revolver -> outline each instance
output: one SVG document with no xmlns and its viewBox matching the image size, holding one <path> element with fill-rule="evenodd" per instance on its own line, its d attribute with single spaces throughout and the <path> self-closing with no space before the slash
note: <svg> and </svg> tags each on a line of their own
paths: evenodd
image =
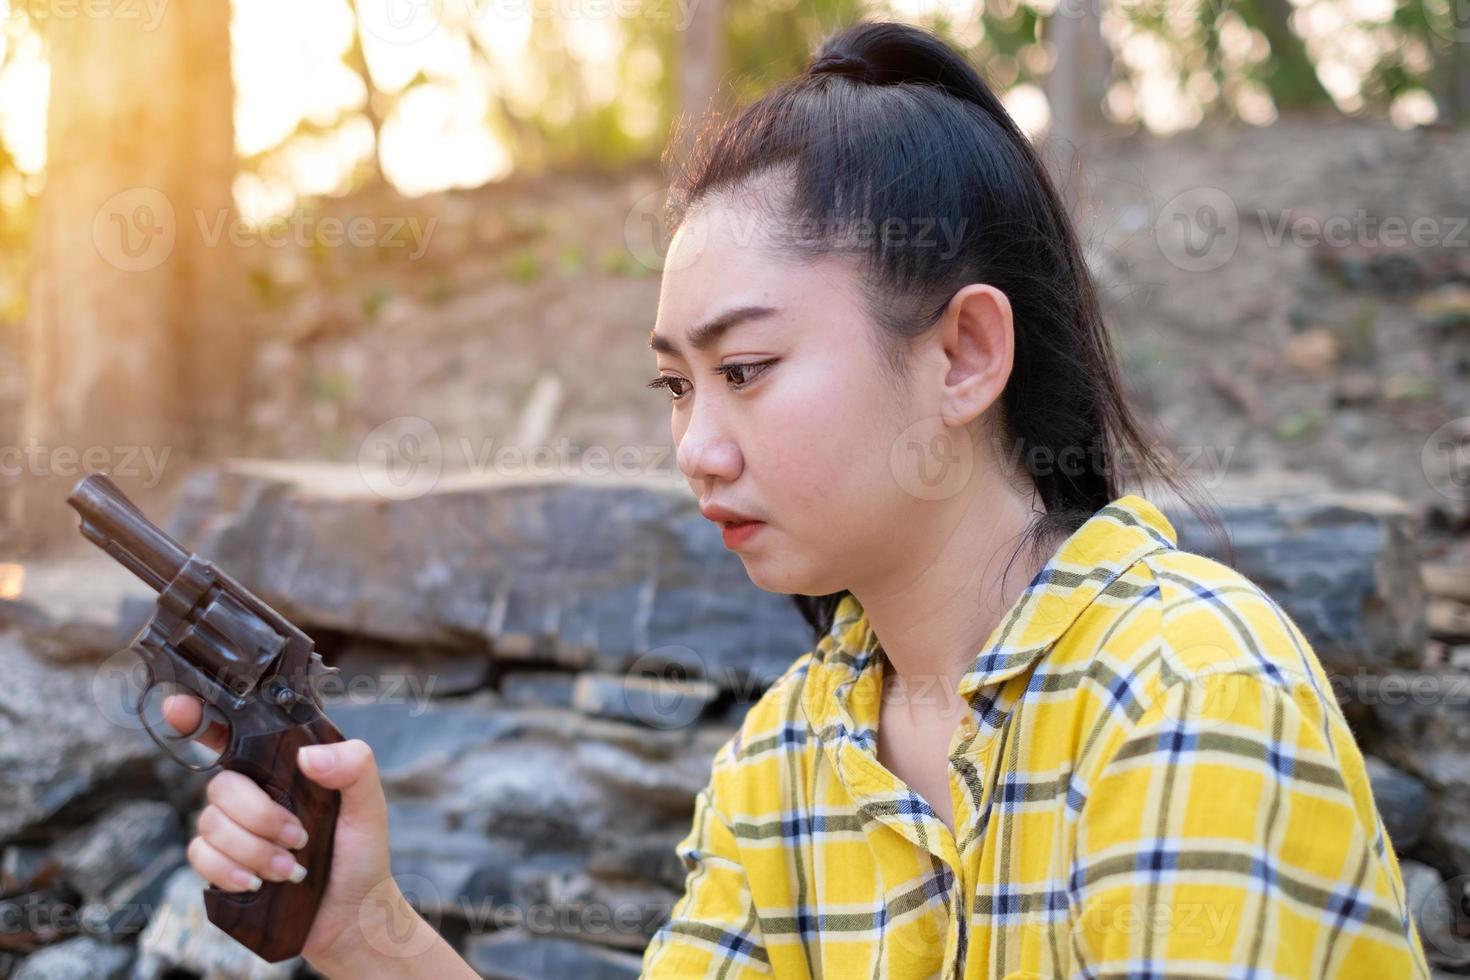
<svg viewBox="0 0 1470 980">
<path fill-rule="evenodd" d="M 216 566 L 189 551 L 148 520 L 105 473 L 93 473 L 78 482 L 66 502 L 81 515 L 80 533 L 158 592 L 156 608 L 128 645 L 142 659 L 147 677 L 135 709 L 148 735 L 175 761 L 198 773 L 228 768 L 250 777 L 276 802 L 295 813 L 309 834 L 308 843 L 296 854 L 309 873 L 300 883 L 267 881 L 255 892 L 228 892 L 210 884 L 203 892 L 208 920 L 268 962 L 278 962 L 301 953 L 328 881 L 341 792 L 321 787 L 299 772 L 296 751 L 303 745 L 343 741 L 343 737 L 323 712 L 316 685 L 338 669 L 325 667 L 310 637 Z M 160 737 L 148 720 L 145 703 L 153 688 L 173 682 L 204 702 L 199 727 L 183 737 Z M 183 759 L 169 743 L 185 743 L 197 737 L 214 720 L 229 730 L 223 750 L 208 766 Z"/>
</svg>

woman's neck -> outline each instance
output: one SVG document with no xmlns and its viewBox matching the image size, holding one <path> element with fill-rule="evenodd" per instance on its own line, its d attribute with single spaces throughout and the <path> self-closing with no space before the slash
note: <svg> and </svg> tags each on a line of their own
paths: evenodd
<svg viewBox="0 0 1470 980">
<path fill-rule="evenodd" d="M 851 590 L 861 605 L 891 667 L 885 674 L 885 699 L 924 716 L 957 714 L 964 708 L 955 693 L 989 635 L 1055 550 L 1056 541 L 1017 550 L 1027 527 L 1043 512 L 1041 502 L 999 481 L 972 494 L 966 502 L 935 515 L 934 521 L 906 544 L 909 550 L 901 567 L 881 581 L 854 586 Z"/>
</svg>

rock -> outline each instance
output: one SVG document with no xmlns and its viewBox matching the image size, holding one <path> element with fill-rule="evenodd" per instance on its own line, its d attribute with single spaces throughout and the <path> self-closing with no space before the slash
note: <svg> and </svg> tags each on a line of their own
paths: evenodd
<svg viewBox="0 0 1470 980">
<path fill-rule="evenodd" d="M 40 950 L 25 959 L 13 976 L 13 980 L 124 980 L 128 975 L 128 967 L 133 960 L 134 952 L 130 946 L 113 945 L 88 937 L 77 937 Z"/>
<path fill-rule="evenodd" d="M 1470 938 L 1464 934 L 1465 915 L 1457 910 L 1464 902 L 1467 879 L 1461 876 L 1446 882 L 1437 870 L 1418 862 L 1408 860 L 1399 862 L 1404 883 L 1406 903 L 1417 924 L 1427 957 L 1432 965 L 1462 967 L 1470 963 Z"/>
<path fill-rule="evenodd" d="M 589 875 L 580 867 L 560 869 L 538 867 L 536 863 L 527 863 L 515 870 L 515 900 L 523 920 L 532 930 L 587 940 L 602 945 L 641 951 L 668 912 L 670 895 L 665 888 L 649 886 L 634 879 L 602 879 Z"/>
<path fill-rule="evenodd" d="M 85 924 L 79 893 L 62 881 L 19 894 L 0 898 L 0 950 L 25 953 L 55 943 L 77 933 Z"/>
<path fill-rule="evenodd" d="M 729 730 L 692 729 L 664 731 L 586 717 L 576 712 L 555 708 L 508 707 L 498 704 L 432 702 L 417 716 L 389 704 L 339 708 L 332 717 L 347 738 L 361 738 L 373 747 L 395 820 L 390 823 L 395 872 L 415 875 L 439 903 L 476 902 L 505 891 L 506 869 L 531 854 L 569 854 L 580 866 L 586 863 L 594 835 L 605 845 L 607 832 L 634 839 L 687 826 L 694 796 L 707 780 L 711 758 Z M 662 884 L 662 871 L 650 864 L 654 884 Z"/>
<path fill-rule="evenodd" d="M 472 918 L 480 909 L 509 903 L 512 893 L 512 872 L 522 859 L 522 853 L 490 840 L 477 830 L 457 829 L 437 801 L 408 800 L 389 803 L 391 867 L 401 890 L 412 897 L 414 907 L 433 921 L 446 917 Z"/>
<path fill-rule="evenodd" d="M 525 933 L 501 933 L 474 937 L 469 944 L 465 958 L 481 976 L 493 980 L 542 980 L 554 977 L 574 977 L 578 980 L 636 980 L 641 970 L 641 958 L 637 955 L 606 950 L 590 944 L 557 937 L 540 937 Z"/>
<path fill-rule="evenodd" d="M 676 893 L 682 892 L 687 870 L 676 851 L 676 845 L 688 829 L 687 823 L 677 823 L 667 833 L 630 836 L 617 832 L 605 831 L 594 837 L 586 867 L 589 873 L 599 877 L 618 878 L 639 878 L 663 885 Z"/>
<path fill-rule="evenodd" d="M 1339 695 L 1370 712 L 1376 731 L 1364 735 L 1374 754 L 1425 781 L 1432 793 L 1452 786 L 1470 786 L 1470 684 L 1470 674 L 1452 669 L 1414 671 L 1391 671 L 1380 674 L 1358 674 L 1347 678 Z"/>
<path fill-rule="evenodd" d="M 526 706 L 541 706 L 571 708 L 573 704 L 573 690 L 578 674 L 559 671 L 528 671 L 510 671 L 502 677 L 500 692 L 508 703 Z"/>
<path fill-rule="evenodd" d="M 65 877 L 89 902 L 101 901 L 114 886 L 146 869 L 166 849 L 185 844 L 183 828 L 177 814 L 168 804 L 147 800 L 134 800 L 117 805 L 92 824 L 66 835 L 57 844 L 53 852 L 62 865 Z"/>
<path fill-rule="evenodd" d="M 19 566 L 18 592 L 10 598 L 0 598 L 0 627 L 12 626 L 22 629 L 35 650 L 50 659 L 92 661 L 112 654 L 126 645 L 132 634 L 124 635 L 119 613 L 126 600 L 152 599 L 155 595 L 149 587 L 118 563 L 99 551 L 76 558 L 31 561 Z"/>
<path fill-rule="evenodd" d="M 360 467 L 233 461 L 225 472 L 193 477 L 168 528 L 174 535 L 236 578 L 307 631 L 326 629 L 405 644 L 489 650 L 496 659 L 528 660 L 623 673 L 649 652 L 675 651 L 721 688 L 768 684 L 813 644 L 810 630 L 789 597 L 757 589 L 688 492 L 660 480 L 628 478 L 574 479 L 448 474 L 424 483 L 422 495 L 395 500 L 372 492 Z"/>
<path fill-rule="evenodd" d="M 187 863 L 186 849 L 184 845 L 172 845 L 157 854 L 146 866 L 108 890 L 105 896 L 90 908 L 97 917 L 91 928 L 96 933 L 113 939 L 139 933 L 145 928 L 160 902 L 163 891 L 174 872 Z"/>
<path fill-rule="evenodd" d="M 413 704 L 425 702 L 430 698 L 464 695 L 486 687 L 490 680 L 491 658 L 483 653 L 457 650 L 439 651 L 366 641 L 354 641 L 334 656 L 333 665 L 341 670 L 341 675 L 320 685 L 319 690 L 329 714 L 334 693 L 340 693 L 347 701 L 384 700 Z"/>
<path fill-rule="evenodd" d="M 1426 638 L 1425 591 L 1418 565 L 1413 514 L 1404 502 L 1387 494 L 1330 492 L 1261 480 L 1235 481 L 1216 493 L 1223 523 L 1236 551 L 1233 566 L 1277 601 L 1300 628 L 1324 664 L 1338 668 L 1419 665 Z M 1225 562 L 1227 558 L 1211 533 L 1175 498 L 1160 491 L 1153 498 L 1179 533 L 1179 546 Z"/>
<path fill-rule="evenodd" d="M 361 738 L 371 746 L 385 786 L 397 786 L 413 792 L 437 791 L 440 787 L 439 773 L 473 747 L 514 737 L 521 729 L 521 715 L 498 709 L 494 699 L 478 695 L 472 699 L 409 705 L 374 702 L 335 706 L 327 712 L 346 739 Z M 419 787 L 419 777 L 423 777 L 423 788 Z"/>
<path fill-rule="evenodd" d="M 129 727 L 130 705 L 117 700 L 118 686 L 124 679 L 110 665 L 55 664 L 36 655 L 18 630 L 0 631 L 0 671 L 6 682 L 0 689 L 0 773 L 0 839 L 11 838 L 24 828 L 50 820 L 65 811 L 69 823 L 80 823 L 116 800 L 169 793 L 166 782 L 176 776 L 154 766 L 160 761 L 159 751 L 136 725 Z M 187 771 L 168 762 L 167 766 L 187 775 Z"/>
<path fill-rule="evenodd" d="M 51 854 L 48 847 L 18 843 L 5 846 L 0 857 L 0 894 L 10 895 L 28 891 L 55 883 L 61 876 L 61 865 Z"/>
<path fill-rule="evenodd" d="M 131 980 L 163 980 L 177 975 L 177 971 L 190 971 L 206 980 L 287 980 L 304 961 L 299 957 L 272 964 L 266 962 L 211 923 L 207 917 L 203 901 L 205 881 L 188 865 L 175 871 L 166 883 L 160 907 L 139 939 L 137 961 Z"/>
<path fill-rule="evenodd" d="M 1470 673 L 1446 669 L 1411 672 L 1392 671 L 1377 675 L 1358 673 L 1338 694 L 1346 696 L 1345 710 L 1353 711 L 1360 719 L 1360 740 L 1366 749 L 1423 782 L 1430 801 L 1421 846 L 1437 849 L 1453 866 L 1470 869 L 1470 709 Z"/>
<path fill-rule="evenodd" d="M 654 728 L 672 728 L 688 726 L 696 721 L 707 706 L 719 696 L 721 690 L 714 684 L 703 680 L 682 681 L 588 672 L 577 675 L 572 692 L 573 707 L 592 715 L 640 723 Z"/>
<path fill-rule="evenodd" d="M 1370 755 L 1364 758 L 1375 800 L 1396 853 L 1406 853 L 1420 841 L 1427 827 L 1430 804 L 1428 793 L 1420 780 Z"/>
</svg>

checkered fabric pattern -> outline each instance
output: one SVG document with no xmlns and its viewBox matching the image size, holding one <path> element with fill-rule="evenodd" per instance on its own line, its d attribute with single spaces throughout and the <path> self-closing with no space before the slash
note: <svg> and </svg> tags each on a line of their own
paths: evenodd
<svg viewBox="0 0 1470 980">
<path fill-rule="evenodd" d="M 1363 762 L 1318 658 L 1283 609 L 1243 576 L 1218 562 L 1177 548 L 1176 530 L 1150 501 L 1131 493 L 1102 508 L 1064 542 L 989 636 L 958 690 L 972 709 L 955 731 L 948 756 L 955 831 L 876 758 L 876 736 L 886 659 L 855 598 L 843 599 L 830 632 L 753 705 L 738 731 L 719 749 L 678 854 L 687 869 L 685 892 L 644 953 L 643 977 L 917 978 L 1134 977 L 1429 977 L 1396 859 L 1375 806 Z"/>
</svg>

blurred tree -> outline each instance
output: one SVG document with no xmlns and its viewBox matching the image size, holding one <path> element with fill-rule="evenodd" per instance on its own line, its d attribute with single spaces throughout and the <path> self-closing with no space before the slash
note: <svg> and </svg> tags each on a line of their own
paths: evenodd
<svg viewBox="0 0 1470 980">
<path fill-rule="evenodd" d="M 375 84 L 365 58 L 362 40 L 363 25 L 356 0 L 348 0 L 352 23 L 351 40 L 344 60 L 359 78 L 364 87 L 365 97 L 362 111 L 372 129 L 373 147 L 370 163 L 370 172 L 374 181 L 381 183 L 385 180 L 381 162 L 382 149 L 381 138 L 383 121 L 379 106 L 382 97 Z"/>
<path fill-rule="evenodd" d="M 1045 89 L 1050 111 L 1049 139 L 1053 152 L 1048 154 L 1062 192 L 1069 206 L 1075 210 L 1083 206 L 1079 184 L 1072 176 L 1079 146 L 1087 137 L 1107 127 L 1103 106 L 1110 73 L 1110 52 L 1101 32 L 1099 0 L 1062 3 L 1047 21 L 1045 31 L 1052 53 L 1052 65 L 1047 75 Z"/>
<path fill-rule="evenodd" d="M 677 68 L 679 79 L 679 114 L 686 118 L 698 117 L 719 106 L 715 102 L 719 81 L 724 71 L 724 0 L 701 0 L 692 5 L 689 23 L 679 34 Z M 696 130 L 692 127 L 679 127 L 675 138 L 681 142 L 673 150 L 682 157 L 690 150 L 690 135 Z"/>
<path fill-rule="evenodd" d="M 1333 100 L 1321 83 L 1301 39 L 1290 26 L 1289 17 L 1293 8 L 1289 0 L 1240 0 L 1234 6 L 1248 25 L 1262 31 L 1270 45 L 1270 59 L 1264 73 L 1264 79 L 1275 103 L 1281 109 L 1289 110 L 1334 106 Z M 1212 15 L 1219 11 L 1211 3 L 1202 7 Z"/>
<path fill-rule="evenodd" d="M 88 457 L 105 460 L 124 485 L 149 472 L 140 461 L 146 452 L 174 467 L 199 450 L 228 448 L 239 421 L 248 348 L 235 297 L 241 278 L 231 228 L 236 219 L 231 195 L 236 163 L 233 135 L 229 5 L 211 0 L 186 0 L 168 5 L 154 22 L 136 2 L 95 2 L 71 6 L 72 17 L 31 9 L 48 48 L 52 82 L 47 117 L 47 168 L 37 216 L 27 317 L 27 393 L 21 433 L 24 446 L 39 447 L 34 468 L 10 502 L 11 516 L 38 538 L 75 523 L 62 498 Z"/>
</svg>

